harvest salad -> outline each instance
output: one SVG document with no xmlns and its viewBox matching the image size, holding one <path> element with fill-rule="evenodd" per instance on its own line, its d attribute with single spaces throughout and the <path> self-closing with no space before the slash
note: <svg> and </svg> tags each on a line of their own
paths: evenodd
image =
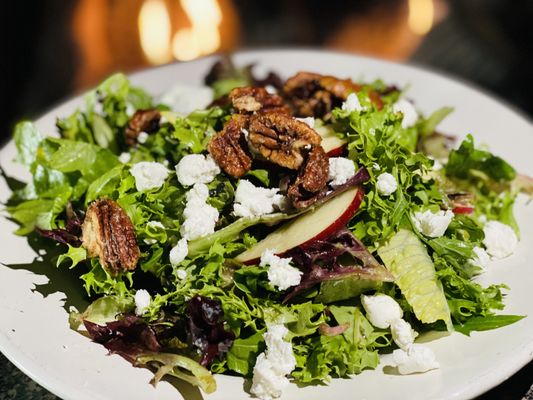
<svg viewBox="0 0 533 400">
<path fill-rule="evenodd" d="M 518 191 L 531 191 L 531 180 L 518 174 L 507 162 L 479 146 L 469 134 L 461 144 L 436 129 L 451 109 L 444 107 L 425 117 L 401 89 L 379 81 L 367 83 L 302 71 L 284 81 L 272 72 L 264 80 L 255 77 L 250 66 L 239 70 L 225 59 L 214 65 L 201 88 L 179 86 L 157 99 L 131 84 L 123 74 L 114 75 L 86 95 L 84 107 L 56 121 L 60 137 L 42 136 L 31 122 L 20 122 L 14 132 L 19 161 L 31 171 L 32 181 L 12 195 L 8 208 L 20 235 L 39 234 L 62 251 L 56 266 L 76 270 L 90 302 L 89 308 L 71 313 L 71 326 L 135 365 L 153 370 L 153 385 L 169 374 L 211 393 L 217 388 L 214 374 L 238 375 L 250 380 L 250 394 L 261 399 L 277 398 L 291 381 L 300 384 L 322 384 L 378 367 L 381 354 L 393 353 L 388 364 L 400 374 L 423 373 L 440 367 L 430 347 L 415 342 L 418 334 L 432 330 L 463 333 L 496 328 L 518 321 L 522 316 L 496 314 L 503 309 L 504 285 L 481 286 L 474 278 L 495 260 L 511 256 L 521 237 L 512 210 Z"/>
</svg>

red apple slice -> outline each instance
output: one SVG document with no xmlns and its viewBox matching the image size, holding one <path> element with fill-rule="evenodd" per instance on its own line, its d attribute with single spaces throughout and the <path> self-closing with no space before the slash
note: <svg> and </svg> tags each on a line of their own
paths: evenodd
<svg viewBox="0 0 533 400">
<path fill-rule="evenodd" d="M 452 210 L 454 214 L 464 214 L 469 215 L 473 213 L 474 211 L 474 207 L 470 205 L 456 205 Z"/>
<path fill-rule="evenodd" d="M 258 261 L 265 250 L 270 249 L 275 249 L 277 254 L 282 254 L 291 249 L 298 246 L 304 246 L 311 241 L 325 239 L 342 227 L 346 225 L 358 209 L 365 193 L 361 187 L 353 187 L 329 200 L 315 209 L 304 214 L 279 228 L 268 235 L 249 249 L 237 256 L 235 260 L 247 264 L 252 264 Z"/>
<path fill-rule="evenodd" d="M 347 141 L 336 136 L 332 130 L 326 127 L 320 127 L 315 130 L 321 135 L 322 139 L 321 145 L 326 153 L 330 157 L 337 157 L 342 155 L 346 147 Z"/>
</svg>

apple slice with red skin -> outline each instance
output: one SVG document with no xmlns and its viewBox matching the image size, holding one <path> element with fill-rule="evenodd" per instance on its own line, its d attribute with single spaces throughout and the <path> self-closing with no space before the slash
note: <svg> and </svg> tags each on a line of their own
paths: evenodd
<svg viewBox="0 0 533 400">
<path fill-rule="evenodd" d="M 334 197 L 312 210 L 296 218 L 274 231 L 250 248 L 236 257 L 236 261 L 247 264 L 256 264 L 264 251 L 268 249 L 274 249 L 277 255 L 281 255 L 293 248 L 298 247 L 305 247 L 309 243 L 315 240 L 324 240 L 342 227 L 346 225 L 356 212 L 360 205 L 364 196 L 364 191 L 360 186 L 355 186 Z"/>
<path fill-rule="evenodd" d="M 474 207 L 470 205 L 456 205 L 452 210 L 454 214 L 464 214 L 469 215 L 473 213 L 474 211 Z"/>
<path fill-rule="evenodd" d="M 335 135 L 332 130 L 324 127 L 321 127 L 316 130 L 322 138 L 321 146 L 329 157 L 337 157 L 342 156 L 346 148 L 347 141 Z"/>
</svg>

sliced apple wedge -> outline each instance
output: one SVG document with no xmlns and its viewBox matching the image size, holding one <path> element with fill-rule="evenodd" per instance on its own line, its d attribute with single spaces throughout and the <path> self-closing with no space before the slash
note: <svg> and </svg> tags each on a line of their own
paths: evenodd
<svg viewBox="0 0 533 400">
<path fill-rule="evenodd" d="M 326 153 L 330 157 L 337 157 L 342 155 L 346 147 L 347 141 L 338 137 L 329 126 L 320 126 L 315 129 L 318 134 L 322 137 L 321 145 Z"/>
<path fill-rule="evenodd" d="M 333 135 L 324 137 L 323 135 L 321 144 L 324 150 L 329 157 L 338 157 L 342 155 L 346 147 L 347 142 L 336 136 Z"/>
<path fill-rule="evenodd" d="M 356 186 L 336 196 L 312 210 L 296 218 L 268 235 L 249 249 L 237 256 L 235 260 L 242 263 L 249 264 L 253 264 L 259 260 L 263 252 L 267 249 L 275 249 L 277 254 L 282 254 L 291 249 L 298 246 L 305 247 L 306 243 L 316 240 L 324 239 L 346 225 L 358 209 L 364 196 L 364 192 L 362 188 Z"/>
</svg>

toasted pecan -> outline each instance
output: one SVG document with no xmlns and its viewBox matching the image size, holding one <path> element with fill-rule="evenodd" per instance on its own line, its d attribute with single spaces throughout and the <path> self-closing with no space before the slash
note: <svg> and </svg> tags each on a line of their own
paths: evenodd
<svg viewBox="0 0 533 400">
<path fill-rule="evenodd" d="M 125 141 L 129 146 L 133 146 L 137 143 L 137 139 L 141 132 L 151 133 L 157 131 L 161 117 L 161 115 L 159 111 L 155 109 L 147 109 L 143 110 L 137 110 L 129 121 L 125 129 Z"/>
<path fill-rule="evenodd" d="M 115 201 L 108 199 L 99 199 L 90 204 L 87 210 L 84 221 L 82 225 L 82 245 L 87 251 L 89 257 L 98 257 L 102 266 L 108 271 L 113 274 L 127 271 L 134 270 L 140 257 L 140 250 L 137 244 L 134 227 L 129 217 L 126 213 Z"/>
<path fill-rule="evenodd" d="M 328 119 L 333 108 L 340 107 L 343 101 L 347 98 L 350 93 L 358 93 L 363 87 L 349 79 L 340 79 L 336 77 L 307 72 L 300 72 L 287 80 L 283 89 L 283 94 L 285 98 L 291 105 L 296 116 L 306 117 L 313 116 Z M 371 101 L 379 110 L 383 107 L 383 103 L 378 93 L 373 90 L 369 90 L 368 94 Z"/>
<path fill-rule="evenodd" d="M 286 114 L 290 114 L 291 112 L 290 108 L 284 104 L 283 98 L 276 94 L 270 94 L 264 87 L 253 87 L 242 87 L 233 89 L 229 94 L 229 98 L 231 101 L 234 108 L 240 113 L 252 113 L 260 111 L 265 112 L 271 112 L 273 111 Z"/>
<path fill-rule="evenodd" d="M 236 178 L 240 178 L 250 170 L 252 165 L 252 158 L 249 151 L 245 136 L 248 126 L 248 117 L 244 115 L 240 115 L 236 114 L 225 124 L 222 130 L 212 137 L 207 147 L 210 154 L 220 167 L 229 175 Z"/>
<path fill-rule="evenodd" d="M 299 168 L 303 163 L 306 155 L 313 147 L 320 146 L 321 140 L 321 136 L 305 123 L 283 114 L 275 113 L 266 113 L 264 114 L 257 114 L 250 117 L 248 142 L 252 151 L 260 155 L 266 159 L 280 166 L 295 170 Z"/>
<path fill-rule="evenodd" d="M 312 149 L 307 156 L 305 163 L 300 169 L 295 181 L 289 186 L 287 194 L 292 205 L 297 209 L 306 208 L 318 200 L 324 195 L 329 174 L 329 158 L 320 145 Z"/>
</svg>

